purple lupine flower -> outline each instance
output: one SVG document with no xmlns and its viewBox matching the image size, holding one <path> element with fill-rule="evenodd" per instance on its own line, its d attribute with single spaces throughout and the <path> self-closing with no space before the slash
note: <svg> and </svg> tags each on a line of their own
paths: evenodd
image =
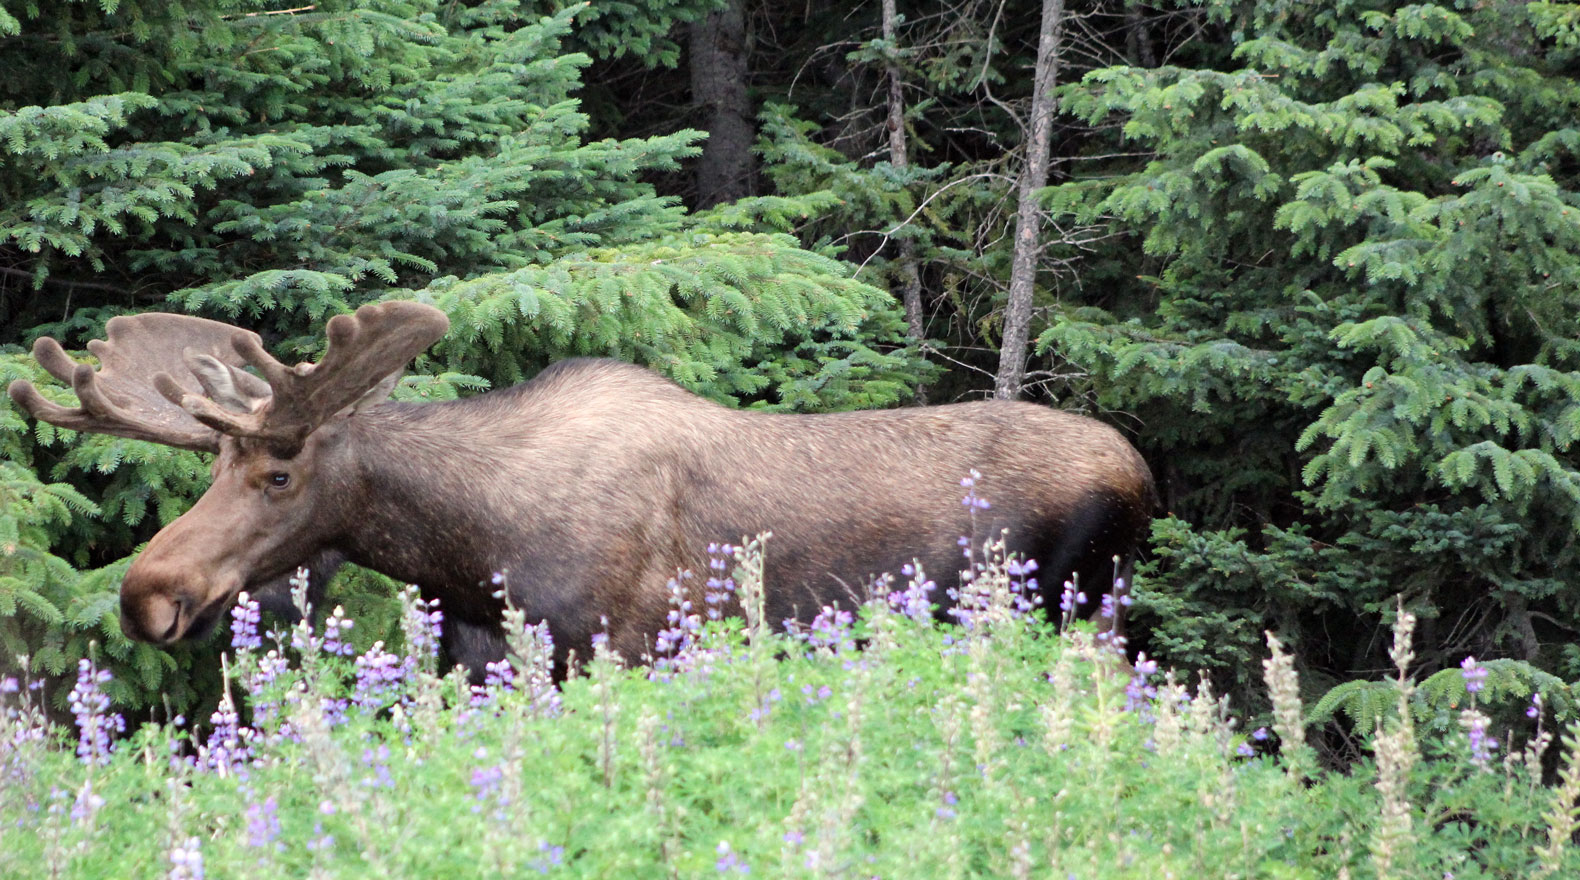
<svg viewBox="0 0 1580 880">
<path fill-rule="evenodd" d="M 749 719 L 755 723 L 765 718 L 772 712 L 773 706 L 782 700 L 782 693 L 777 687 L 772 689 L 761 702 L 759 706 L 749 713 Z"/>
<path fill-rule="evenodd" d="M 255 732 L 240 724 L 240 717 L 230 696 L 226 692 L 211 717 L 212 730 L 207 740 L 198 750 L 197 767 L 225 776 L 244 768 L 254 755 L 251 742 L 255 737 Z"/>
<path fill-rule="evenodd" d="M 961 500 L 961 504 L 974 512 L 978 510 L 985 510 L 991 507 L 990 503 L 976 494 L 976 483 L 982 476 L 976 469 L 970 469 L 969 476 L 960 480 L 960 485 L 967 489 L 967 493 Z"/>
<path fill-rule="evenodd" d="M 329 849 L 334 846 L 335 840 L 332 834 L 325 833 L 321 822 L 315 822 L 314 831 L 314 837 L 305 844 L 308 851 L 320 851 Z"/>
<path fill-rule="evenodd" d="M 1078 590 L 1074 582 L 1066 581 L 1061 595 L 1060 606 L 1061 611 L 1068 615 L 1073 614 L 1077 606 L 1085 604 L 1087 600 L 1086 594 Z"/>
<path fill-rule="evenodd" d="M 279 840 L 281 830 L 276 797 L 272 794 L 262 802 L 253 801 L 248 804 L 246 815 L 248 836 L 246 846 L 253 848 L 272 848 L 277 851 L 284 851 L 285 847 Z"/>
<path fill-rule="evenodd" d="M 737 548 L 727 543 L 723 544 L 712 543 L 708 545 L 710 575 L 705 583 L 704 600 L 706 616 L 710 620 L 717 620 L 721 619 L 734 595 L 736 585 L 732 577 L 725 574 Z"/>
<path fill-rule="evenodd" d="M 432 660 L 438 656 L 444 616 L 437 599 L 425 600 L 421 598 L 415 585 L 409 585 L 402 592 L 402 603 L 404 607 L 402 626 L 406 641 L 408 655 L 421 660 Z"/>
<path fill-rule="evenodd" d="M 354 627 L 354 621 L 346 618 L 343 606 L 337 605 L 325 622 L 322 650 L 326 653 L 335 656 L 349 656 L 354 652 L 354 648 L 346 639 L 346 632 Z"/>
<path fill-rule="evenodd" d="M 169 850 L 168 857 L 171 867 L 167 875 L 168 880 L 204 880 L 204 866 L 199 837 L 189 837 L 182 843 Z"/>
<path fill-rule="evenodd" d="M 496 764 L 478 768 L 473 771 L 471 778 L 471 784 L 475 791 L 474 796 L 477 802 L 472 808 L 472 813 L 480 813 L 484 805 L 497 797 L 504 777 L 502 765 Z M 486 754 L 483 749 L 478 752 Z"/>
<path fill-rule="evenodd" d="M 902 574 L 909 579 L 907 585 L 903 590 L 889 593 L 888 600 L 894 610 L 915 621 L 931 620 L 933 612 L 933 604 L 929 595 L 936 590 L 936 584 L 927 578 L 921 567 L 907 563 L 901 568 Z"/>
<path fill-rule="evenodd" d="M 91 778 L 79 791 L 74 800 L 69 814 L 74 823 L 84 823 L 90 821 L 107 801 L 93 791 Z"/>
<path fill-rule="evenodd" d="M 1267 741 L 1270 737 L 1270 732 L 1268 728 L 1264 726 L 1258 728 L 1252 732 L 1251 736 L 1254 741 L 1261 742 Z"/>
<path fill-rule="evenodd" d="M 723 874 L 731 873 L 750 874 L 750 868 L 732 849 L 727 841 L 721 840 L 715 850 L 719 856 L 715 866 L 718 873 Z"/>
<path fill-rule="evenodd" d="M 792 635 L 804 641 L 814 649 L 825 648 L 836 654 L 854 649 L 854 638 L 851 631 L 854 621 L 853 613 L 825 604 L 805 631 L 793 631 Z"/>
<path fill-rule="evenodd" d="M 1019 618 L 1029 614 L 1043 603 L 1037 579 L 1031 575 L 1038 570 L 1038 562 L 1034 559 L 1021 560 L 1016 557 L 1011 557 L 1005 561 L 1005 571 L 1010 577 L 1010 589 L 1012 602 L 1010 611 L 1013 617 Z"/>
<path fill-rule="evenodd" d="M 1540 693 L 1533 693 L 1531 697 L 1531 704 L 1526 710 L 1527 717 L 1533 719 L 1537 719 L 1541 717 L 1543 704 L 1542 698 Z"/>
<path fill-rule="evenodd" d="M 107 764 L 114 747 L 111 740 L 112 734 L 124 732 L 126 723 L 120 714 L 109 712 L 111 702 L 101 688 L 111 680 L 111 674 L 106 670 L 100 670 L 86 657 L 79 660 L 79 673 L 76 684 L 68 696 L 68 703 L 75 717 L 79 731 L 78 756 L 86 763 Z"/>
<path fill-rule="evenodd" d="M 375 749 L 364 749 L 362 756 L 362 764 L 372 769 L 373 773 L 371 777 L 363 780 L 363 784 L 369 787 L 390 789 L 394 788 L 394 782 L 388 764 L 390 756 L 390 751 L 387 745 L 381 744 Z"/>
<path fill-rule="evenodd" d="M 261 620 L 260 604 L 246 592 L 239 593 L 237 604 L 230 610 L 232 638 L 231 646 L 238 651 L 251 651 L 261 647 L 262 641 L 258 628 Z"/>
<path fill-rule="evenodd" d="M 1462 673 L 1467 692 L 1471 694 L 1479 693 L 1484 687 L 1489 672 L 1486 668 L 1478 665 L 1474 657 L 1468 657 L 1461 663 Z"/>
<path fill-rule="evenodd" d="M 410 657 L 403 657 L 385 650 L 383 641 L 379 641 L 354 660 L 356 678 L 352 698 L 353 703 L 363 709 L 374 710 L 383 709 L 412 671 L 415 661 Z"/>
<path fill-rule="evenodd" d="M 493 706 L 496 702 L 497 696 L 501 691 L 514 690 L 515 670 L 510 660 L 508 658 L 485 663 L 485 679 L 481 686 L 471 686 L 470 707 L 479 708 Z"/>
<path fill-rule="evenodd" d="M 1470 761 L 1478 767 L 1486 767 L 1498 745 L 1496 739 L 1489 735 L 1490 718 L 1472 710 L 1465 722 L 1470 749 Z"/>
<path fill-rule="evenodd" d="M 954 791 L 944 791 L 941 797 L 941 805 L 935 810 L 935 814 L 938 818 L 947 819 L 953 819 L 958 815 L 955 807 L 959 801 Z"/>
<path fill-rule="evenodd" d="M 486 671 L 484 685 L 485 687 L 503 690 L 512 690 L 515 677 L 515 670 L 508 660 L 500 660 L 491 662 L 485 664 Z"/>
<path fill-rule="evenodd" d="M 542 874 L 547 874 L 554 868 L 563 865 L 564 847 L 559 845 L 551 845 L 546 841 L 541 841 L 538 848 L 541 857 L 528 862 L 528 866 Z"/>
<path fill-rule="evenodd" d="M 692 577 L 691 571 L 683 571 L 667 582 L 670 598 L 670 608 L 666 616 L 666 625 L 654 637 L 654 658 L 649 675 L 652 680 L 667 680 L 683 669 L 693 665 L 692 651 L 698 644 L 703 624 L 701 616 L 692 612 L 693 604 L 688 598 L 683 581 Z"/>
<path fill-rule="evenodd" d="M 1255 756 L 1256 752 L 1254 748 L 1250 744 L 1242 742 L 1237 746 L 1236 753 L 1242 757 L 1251 757 Z"/>
<path fill-rule="evenodd" d="M 542 717 L 550 717 L 558 715 L 561 709 L 560 692 L 553 679 L 554 655 L 554 640 L 547 621 L 536 624 L 526 624 L 523 628 L 523 643 L 519 646 L 523 654 L 519 659 L 523 666 L 519 673 L 522 679 L 518 687 L 528 695 L 528 703 L 535 713 Z"/>
<path fill-rule="evenodd" d="M 1136 711 L 1145 723 L 1155 720 L 1150 708 L 1157 695 L 1157 688 L 1149 682 L 1149 678 L 1157 672 L 1158 667 L 1156 661 L 1148 659 L 1143 651 L 1138 656 L 1133 668 L 1134 673 L 1126 685 L 1126 698 L 1125 711 Z"/>
<path fill-rule="evenodd" d="M 277 717 L 278 703 L 273 699 L 261 695 L 264 689 L 290 668 L 290 661 L 275 650 L 271 650 L 258 659 L 256 664 L 248 674 L 244 686 L 251 696 L 250 702 L 254 728 L 259 731 L 267 730 Z"/>
</svg>

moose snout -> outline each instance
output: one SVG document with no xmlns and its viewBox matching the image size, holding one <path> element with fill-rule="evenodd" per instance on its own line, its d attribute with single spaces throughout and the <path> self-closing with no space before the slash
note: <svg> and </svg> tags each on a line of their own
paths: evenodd
<svg viewBox="0 0 1580 880">
<path fill-rule="evenodd" d="M 175 573 L 163 571 L 161 566 L 143 566 L 140 559 L 128 572 L 122 583 L 120 598 L 120 620 L 123 633 L 134 640 L 164 645 L 189 637 L 199 637 L 206 633 L 213 618 L 218 616 L 225 598 L 222 594 L 217 602 L 209 600 L 207 584 L 194 582 Z"/>
<path fill-rule="evenodd" d="M 123 633 L 134 640 L 159 644 L 167 644 L 180 638 L 188 620 L 187 603 L 181 598 L 155 594 L 139 596 L 123 591 L 121 597 L 121 607 L 120 620 Z"/>
</svg>

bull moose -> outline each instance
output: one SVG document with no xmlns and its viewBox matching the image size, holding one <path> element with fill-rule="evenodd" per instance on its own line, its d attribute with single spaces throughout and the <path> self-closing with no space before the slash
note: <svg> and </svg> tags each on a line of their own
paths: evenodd
<svg viewBox="0 0 1580 880">
<path fill-rule="evenodd" d="M 157 533 L 127 571 L 121 586 L 121 626 L 129 637 L 161 645 L 208 633 L 241 591 L 278 581 L 303 564 L 325 567 L 347 560 L 419 586 L 446 611 L 445 655 L 476 672 L 505 651 L 493 574 L 508 571 L 510 598 L 533 621 L 546 619 L 560 650 L 586 657 L 592 636 L 606 628 L 610 646 L 629 658 L 641 657 L 667 617 L 670 581 L 680 569 L 702 570 L 706 543 L 772 530 L 766 569 L 768 619 L 808 618 L 872 578 L 918 559 L 943 590 L 959 582 L 959 538 L 972 530 L 971 512 L 961 505 L 961 477 L 976 468 L 992 508 L 978 513 L 977 534 L 1007 530 L 1011 550 L 1038 561 L 1046 592 L 1076 571 L 1084 584 L 1109 581 L 1115 556 L 1128 558 L 1151 513 L 1152 481 L 1143 459 L 1116 430 L 1088 418 L 1027 403 L 986 401 L 884 411 L 786 415 L 733 409 L 706 400 L 645 369 L 611 360 L 577 359 L 551 365 L 525 384 L 455 401 L 404 404 L 385 399 L 409 361 L 447 333 L 448 319 L 437 307 L 392 300 L 329 319 L 327 351 L 318 363 L 288 367 L 265 352 L 258 334 L 217 321 L 160 313 L 116 317 L 89 347 L 100 368 L 76 362 L 50 337 L 33 346 L 38 363 L 77 392 L 76 409 L 49 402 L 27 381 L 12 382 L 9 395 L 24 411 L 53 425 L 214 453 L 212 486 L 189 510 Z"/>
</svg>

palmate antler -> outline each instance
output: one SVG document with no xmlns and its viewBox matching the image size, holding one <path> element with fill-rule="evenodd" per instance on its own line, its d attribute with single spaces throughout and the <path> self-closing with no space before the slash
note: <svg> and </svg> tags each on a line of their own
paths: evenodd
<svg viewBox="0 0 1580 880">
<path fill-rule="evenodd" d="M 198 421 L 226 435 L 263 441 L 283 457 L 294 454 L 313 430 L 392 376 L 396 376 L 412 358 L 442 337 L 449 327 L 446 315 L 434 307 L 404 300 L 362 306 L 355 314 L 332 317 L 327 326 L 329 347 L 320 363 L 287 367 L 265 352 L 255 334 L 238 334 L 232 341 L 235 352 L 260 373 L 273 394 L 266 404 L 243 413 L 224 407 L 210 397 L 193 394 L 167 375 L 154 376 L 155 387 L 166 399 L 177 404 Z"/>
<path fill-rule="evenodd" d="M 152 376 L 162 374 L 193 393 L 206 391 L 201 381 L 182 359 L 214 365 L 216 372 L 234 373 L 258 381 L 238 368 L 245 364 L 232 342 L 240 334 L 257 341 L 256 334 L 219 322 L 182 315 L 150 313 L 112 318 L 106 326 L 107 339 L 89 341 L 88 350 L 100 360 L 100 370 L 75 361 L 49 336 L 38 339 L 33 348 L 35 359 L 49 374 L 73 387 L 81 404 L 76 408 L 63 407 L 46 400 L 28 380 L 18 380 L 9 385 L 9 395 L 17 405 L 37 419 L 72 430 L 119 436 L 201 451 L 217 451 L 219 435 L 167 400 L 152 386 Z M 244 385 L 257 392 L 255 384 Z"/>
<path fill-rule="evenodd" d="M 287 367 L 266 353 L 257 334 L 219 322 L 186 316 L 159 314 L 114 317 L 107 325 L 107 341 L 92 340 L 88 348 L 102 363 L 99 371 L 73 361 L 53 339 L 41 338 L 34 346 L 35 357 L 46 370 L 75 389 L 82 405 L 74 409 L 50 403 L 25 379 L 11 383 L 11 399 L 36 418 L 69 429 L 109 434 L 202 451 L 217 451 L 221 434 L 264 441 L 280 456 L 294 456 L 312 430 L 399 372 L 409 360 L 443 336 L 449 321 L 439 309 L 417 303 L 396 301 L 364 306 L 351 316 L 336 316 L 328 322 L 329 349 L 320 363 Z M 258 369 L 263 379 L 241 370 L 246 364 Z"/>
</svg>

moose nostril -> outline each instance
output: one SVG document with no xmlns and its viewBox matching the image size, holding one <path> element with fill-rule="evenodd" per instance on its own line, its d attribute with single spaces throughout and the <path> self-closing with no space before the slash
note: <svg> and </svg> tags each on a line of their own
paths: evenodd
<svg viewBox="0 0 1580 880">
<path fill-rule="evenodd" d="M 168 603 L 170 610 L 169 624 L 160 637 L 160 642 L 172 642 L 179 636 L 179 629 L 181 624 L 185 603 L 179 599 Z"/>
<path fill-rule="evenodd" d="M 168 643 L 179 637 L 184 615 L 185 601 L 177 599 L 170 599 L 160 596 L 149 596 L 140 601 L 127 601 L 123 599 L 121 613 L 122 630 L 129 638 L 161 644 Z"/>
</svg>

